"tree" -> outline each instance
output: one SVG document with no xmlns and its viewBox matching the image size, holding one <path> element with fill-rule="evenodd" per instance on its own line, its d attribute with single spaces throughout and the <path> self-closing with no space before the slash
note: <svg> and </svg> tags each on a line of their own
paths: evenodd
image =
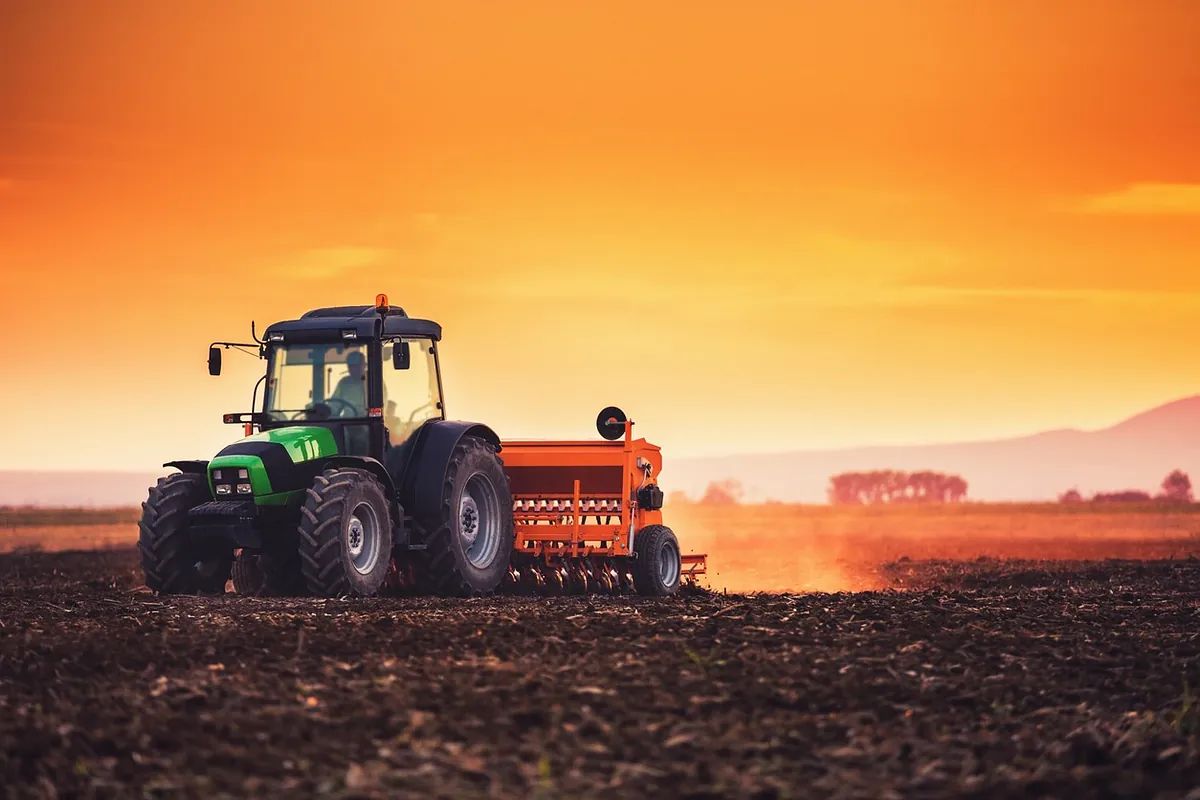
<svg viewBox="0 0 1200 800">
<path fill-rule="evenodd" d="M 681 490 L 675 490 L 668 493 L 666 499 L 666 504 L 675 506 L 676 505 L 686 505 L 692 502 L 687 493 Z"/>
<path fill-rule="evenodd" d="M 936 473 L 925 469 L 912 474 L 909 479 L 910 484 L 913 488 L 914 500 L 920 503 L 940 502 L 944 499 L 938 494 L 938 488 L 941 477 Z"/>
<path fill-rule="evenodd" d="M 1187 474 L 1176 468 L 1163 480 L 1162 487 L 1165 499 L 1173 502 L 1190 503 L 1194 500 L 1190 479 Z"/>
<path fill-rule="evenodd" d="M 858 505 L 863 503 L 860 495 L 860 487 L 861 483 L 860 476 L 854 473 L 845 473 L 831 476 L 827 494 L 830 503 L 836 505 Z"/>
<path fill-rule="evenodd" d="M 740 501 L 743 491 L 741 483 L 734 479 L 727 479 L 720 481 L 710 482 L 705 493 L 699 502 L 708 505 L 735 505 Z"/>
<path fill-rule="evenodd" d="M 1059 496 L 1059 503 L 1070 504 L 1079 503 L 1083 501 L 1083 497 L 1077 489 L 1073 488 Z"/>
<path fill-rule="evenodd" d="M 946 490 L 949 498 L 949 502 L 962 502 L 966 496 L 968 487 L 968 483 L 962 478 L 958 476 L 949 476 L 946 482 Z"/>
<path fill-rule="evenodd" d="M 832 475 L 829 490 L 829 503 L 846 505 L 853 504 L 858 504 L 857 489 L 854 484 L 854 478 L 851 474 Z"/>
</svg>

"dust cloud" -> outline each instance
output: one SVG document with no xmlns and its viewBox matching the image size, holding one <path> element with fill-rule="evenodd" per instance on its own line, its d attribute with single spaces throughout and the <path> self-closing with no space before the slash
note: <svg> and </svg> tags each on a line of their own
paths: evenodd
<svg viewBox="0 0 1200 800">
<path fill-rule="evenodd" d="M 1052 506 L 989 505 L 934 508 L 851 508 L 776 505 L 730 506 L 683 505 L 664 509 L 664 520 L 676 533 L 683 553 L 707 553 L 708 575 L 702 584 L 713 590 L 741 593 L 764 592 L 852 592 L 888 588 L 892 585 L 883 567 L 901 561 L 945 560 L 970 561 L 982 558 L 1047 560 L 1162 559 L 1200 556 L 1200 514 L 1165 510 L 1089 510 L 1085 513 L 1068 513 Z"/>
</svg>

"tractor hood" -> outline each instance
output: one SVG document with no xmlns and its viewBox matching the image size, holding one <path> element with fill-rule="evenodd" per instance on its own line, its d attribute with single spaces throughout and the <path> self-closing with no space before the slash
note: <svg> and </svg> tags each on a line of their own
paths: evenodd
<svg viewBox="0 0 1200 800">
<path fill-rule="evenodd" d="M 269 430 L 244 438 L 225 447 L 208 464 L 209 485 L 214 498 L 220 500 L 252 500 L 260 504 L 284 504 L 291 497 L 309 486 L 322 460 L 339 454 L 332 431 L 327 428 L 316 426 L 292 426 Z"/>
</svg>

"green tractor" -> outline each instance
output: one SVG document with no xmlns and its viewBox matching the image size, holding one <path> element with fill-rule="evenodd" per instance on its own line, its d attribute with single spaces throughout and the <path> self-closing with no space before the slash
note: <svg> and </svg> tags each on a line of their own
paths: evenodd
<svg viewBox="0 0 1200 800">
<path fill-rule="evenodd" d="M 238 593 L 333 597 L 377 595 L 389 577 L 396 580 L 396 555 L 400 554 L 427 593 L 469 597 L 495 591 L 507 574 L 514 542 L 513 505 L 497 434 L 485 424 L 446 420 L 438 355 L 441 327 L 433 321 L 412 318 L 379 294 L 375 305 L 321 308 L 269 326 L 254 344 L 215 342 L 209 348 L 209 373 L 220 375 L 222 348 L 254 349 L 265 362 L 265 374 L 254 387 L 255 409 L 259 385 L 265 382 L 261 409 L 223 416 L 226 424 L 244 424 L 246 436 L 224 448 L 209 461 L 173 461 L 164 465 L 178 470 L 151 487 L 139 525 L 139 551 L 147 586 L 160 594 L 222 593 L 231 577 Z"/>
</svg>

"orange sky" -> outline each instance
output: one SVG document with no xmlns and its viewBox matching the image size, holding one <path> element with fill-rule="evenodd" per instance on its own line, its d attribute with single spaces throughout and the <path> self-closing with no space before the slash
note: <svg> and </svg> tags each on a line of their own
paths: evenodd
<svg viewBox="0 0 1200 800">
<path fill-rule="evenodd" d="M 258 361 L 233 354 L 221 379 L 205 373 L 206 344 L 321 305 L 371 302 L 376 292 L 441 324 L 449 415 L 491 422 L 503 436 L 589 436 L 598 409 L 618 403 L 672 456 L 998 436 L 1063 425 L 1097 426 L 1200 387 L 1200 4 L 1186 0 L 673 3 L 453 2 L 113 2 L 9 0 L 0 7 L 0 330 L 9 345 L 3 377 L 10 422 L 0 468 L 69 466 L 153 469 L 172 457 L 206 457 L 239 432 L 220 424 L 221 412 L 247 409 Z"/>
</svg>

